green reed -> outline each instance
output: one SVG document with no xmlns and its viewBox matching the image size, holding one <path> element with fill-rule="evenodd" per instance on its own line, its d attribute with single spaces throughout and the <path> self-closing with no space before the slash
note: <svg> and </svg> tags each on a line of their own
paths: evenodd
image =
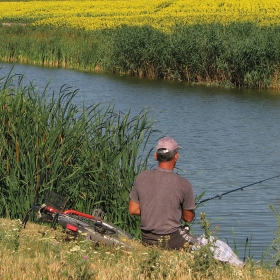
<svg viewBox="0 0 280 280">
<path fill-rule="evenodd" d="M 264 258 L 268 260 L 270 264 L 275 265 L 279 268 L 280 264 L 280 207 L 278 203 L 277 207 L 271 204 L 269 206 L 271 210 L 273 213 L 274 217 L 277 221 L 277 225 L 275 225 L 275 230 L 273 231 L 272 232 L 274 236 L 274 237 L 269 247 L 264 254 Z"/>
<path fill-rule="evenodd" d="M 13 218 L 20 218 L 36 199 L 40 202 L 46 190 L 53 190 L 68 199 L 67 207 L 72 207 L 91 214 L 94 208 L 100 208 L 106 213 L 108 219 L 123 228 L 137 231 L 137 219 L 130 216 L 127 210 L 130 192 L 135 176 L 146 167 L 149 151 L 146 157 L 142 157 L 142 152 L 153 130 L 153 123 L 148 110 L 144 110 L 134 117 L 129 113 L 116 113 L 113 104 L 105 105 L 101 103 L 80 108 L 72 101 L 78 92 L 63 86 L 58 93 L 50 93 L 47 86 L 41 93 L 32 83 L 26 85 L 25 80 L 21 75 L 10 75 L 0 80 L 0 139 L 1 143 L 0 154 L 1 163 L 0 168 L 0 185 L 1 189 L 0 198 L 1 203 L 0 216 L 7 216 Z"/>
<path fill-rule="evenodd" d="M 192 83 L 203 83 L 236 87 L 259 88 L 279 88 L 280 48 L 280 26 L 260 27 L 253 23 L 233 23 L 226 26 L 219 24 L 176 26 L 171 32 L 167 34 L 148 26 L 139 27 L 135 26 L 123 26 L 113 29 L 89 31 L 65 28 L 52 28 L 44 26 L 37 27 L 25 26 L 0 26 L 0 60 L 14 62 L 24 62 L 37 65 L 72 68 L 87 71 L 99 71 L 167 79 Z"/>
</svg>

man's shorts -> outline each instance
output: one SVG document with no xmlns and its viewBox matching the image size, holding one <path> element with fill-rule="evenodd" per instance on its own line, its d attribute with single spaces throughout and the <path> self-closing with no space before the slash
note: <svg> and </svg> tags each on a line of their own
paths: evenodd
<svg viewBox="0 0 280 280">
<path fill-rule="evenodd" d="M 193 245 L 197 243 L 197 238 L 189 233 L 189 230 L 184 228 L 179 228 L 179 229 L 172 233 L 165 235 L 155 234 L 148 231 L 144 231 L 144 230 L 141 231 L 142 237 L 142 243 L 147 246 L 156 246 L 165 249 L 178 249 L 185 248 L 190 245 Z"/>
</svg>

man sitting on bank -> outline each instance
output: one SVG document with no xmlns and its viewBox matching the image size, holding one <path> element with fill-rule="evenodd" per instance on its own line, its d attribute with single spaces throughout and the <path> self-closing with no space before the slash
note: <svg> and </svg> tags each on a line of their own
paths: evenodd
<svg viewBox="0 0 280 280">
<path fill-rule="evenodd" d="M 192 222 L 195 216 L 195 202 L 192 184 L 188 180 L 173 172 L 179 156 L 178 151 L 180 148 L 175 140 L 170 137 L 164 137 L 158 141 L 154 156 L 158 163 L 158 167 L 154 169 L 145 171 L 139 174 L 130 193 L 129 212 L 132 215 L 139 215 L 141 219 L 141 224 L 140 226 L 143 244 L 159 246 L 166 249 L 178 249 L 183 248 L 187 245 L 192 245 L 195 250 L 199 245 L 205 245 L 208 241 L 202 236 L 197 238 L 189 233 L 190 232 L 181 226 L 181 218 L 187 222 Z M 243 262 L 241 262 L 228 245 L 221 241 L 217 240 L 213 246 L 214 257 L 220 261 L 227 262 L 237 266 L 243 266 Z"/>
</svg>

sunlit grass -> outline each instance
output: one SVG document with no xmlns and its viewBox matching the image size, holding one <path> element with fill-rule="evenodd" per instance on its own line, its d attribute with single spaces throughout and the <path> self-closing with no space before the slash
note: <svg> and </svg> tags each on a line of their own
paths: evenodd
<svg viewBox="0 0 280 280">
<path fill-rule="evenodd" d="M 18 220 L 0 219 L 0 254 L 1 258 L 0 275 L 0 279 L 11 279 L 15 280 L 24 279 L 64 279 L 101 279 L 105 280 L 110 279 L 177 279 L 181 280 L 190 279 L 242 279 L 246 280 L 257 279 L 279 279 L 279 269 L 272 267 L 269 269 L 265 269 L 251 263 L 247 263 L 246 267 L 242 269 L 235 268 L 227 265 L 214 262 L 207 267 L 202 265 L 202 262 L 193 258 L 193 254 L 183 251 L 165 251 L 154 248 L 149 248 L 142 246 L 137 240 L 131 241 L 135 248 L 134 250 L 128 251 L 118 247 L 111 247 L 97 246 L 92 243 L 83 236 L 77 239 L 72 238 L 59 228 L 55 230 L 50 228 L 48 224 L 41 225 L 29 222 L 24 230 Z"/>
</svg>

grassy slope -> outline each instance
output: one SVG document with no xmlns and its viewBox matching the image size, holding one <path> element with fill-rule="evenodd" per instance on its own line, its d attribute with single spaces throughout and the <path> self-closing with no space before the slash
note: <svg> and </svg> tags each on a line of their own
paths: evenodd
<svg viewBox="0 0 280 280">
<path fill-rule="evenodd" d="M 91 241 L 86 240 L 83 236 L 77 240 L 71 238 L 59 229 L 55 230 L 51 229 L 48 225 L 42 225 L 29 222 L 24 230 L 22 228 L 19 220 L 0 219 L 0 254 L 1 258 L 0 277 L 2 279 L 101 279 L 206 279 L 279 279 L 279 269 L 275 268 L 266 269 L 256 266 L 252 263 L 248 262 L 245 268 L 241 269 L 237 269 L 229 266 L 220 264 L 214 261 L 208 262 L 204 260 L 198 259 L 193 254 L 182 251 L 177 252 L 164 251 L 156 249 L 143 247 L 137 240 L 132 242 L 135 247 L 134 251 L 124 251 L 119 248 L 112 248 L 94 245 Z"/>
</svg>

